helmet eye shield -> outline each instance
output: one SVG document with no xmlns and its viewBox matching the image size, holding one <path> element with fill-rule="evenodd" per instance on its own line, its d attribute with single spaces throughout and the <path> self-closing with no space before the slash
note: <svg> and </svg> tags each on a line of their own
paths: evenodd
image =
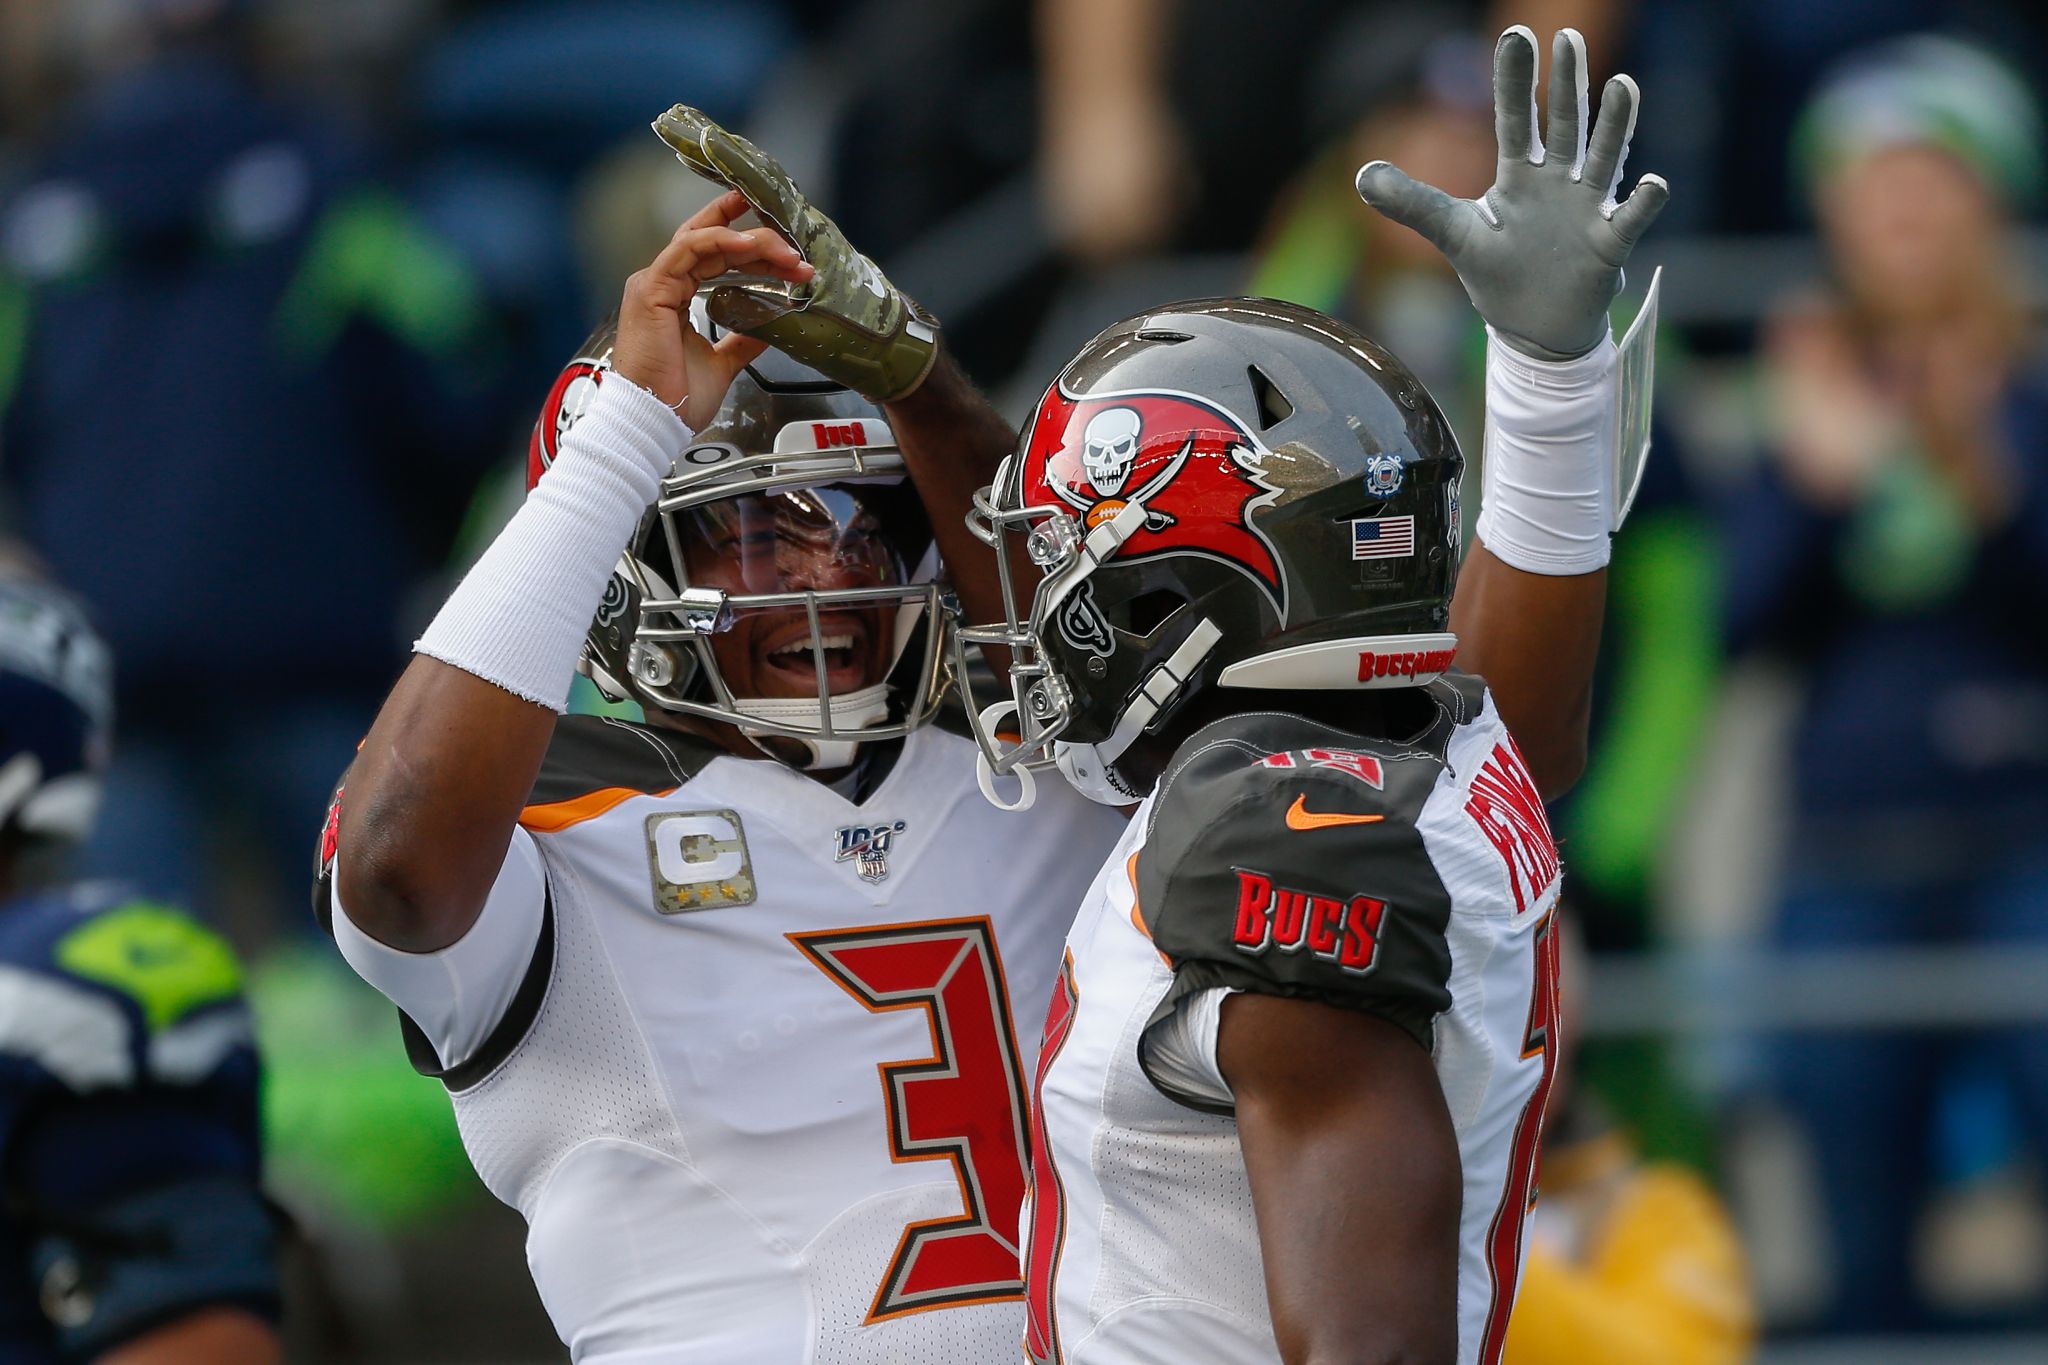
<svg viewBox="0 0 2048 1365">
<path fill-rule="evenodd" d="M 808 589 L 879 587 L 902 584 L 907 577 L 901 554 L 882 531 L 882 518 L 862 490 L 829 486 L 726 498 L 689 507 L 679 515 L 684 585 L 713 585 L 748 594 L 777 594 Z"/>
<path fill-rule="evenodd" d="M 667 710 L 737 725 L 750 735 L 805 740 L 850 755 L 849 744 L 903 736 L 935 715 L 943 694 L 953 609 L 935 574 L 935 556 L 915 493 L 903 478 L 900 454 L 873 448 L 829 458 L 764 459 L 731 452 L 715 470 L 678 464 L 625 561 L 641 575 L 633 679 L 635 694 Z M 838 482 L 811 483 L 830 463 Z"/>
</svg>

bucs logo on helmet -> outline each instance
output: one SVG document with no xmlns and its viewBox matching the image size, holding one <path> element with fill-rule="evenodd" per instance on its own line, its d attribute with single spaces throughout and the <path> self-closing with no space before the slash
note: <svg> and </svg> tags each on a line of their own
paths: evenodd
<svg viewBox="0 0 2048 1365">
<path fill-rule="evenodd" d="M 556 459 L 561 442 L 569 430 L 590 406 L 603 379 L 610 369 L 609 359 L 578 358 L 570 363 L 556 379 L 544 403 L 530 438 L 527 468 L 527 487 L 530 491 Z"/>
<path fill-rule="evenodd" d="M 1028 504 L 1066 503 L 1089 530 L 1137 503 L 1145 521 L 1124 543 L 1115 557 L 1131 560 L 1171 552 L 1191 552 L 1221 559 L 1250 571 L 1278 600 L 1282 584 L 1277 558 L 1266 538 L 1250 523 L 1250 510 L 1270 502 L 1280 490 L 1266 480 L 1263 465 L 1267 452 L 1250 430 L 1224 408 L 1192 396 L 1159 392 L 1130 392 L 1076 399 L 1055 385 L 1045 395 L 1030 429 L 1022 466 L 1023 492 Z"/>
</svg>

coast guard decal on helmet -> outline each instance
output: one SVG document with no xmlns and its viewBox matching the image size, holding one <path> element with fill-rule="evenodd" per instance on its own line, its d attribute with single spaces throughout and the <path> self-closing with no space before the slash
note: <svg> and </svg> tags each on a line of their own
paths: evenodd
<svg viewBox="0 0 2048 1365">
<path fill-rule="evenodd" d="M 1365 480 L 1366 492 L 1374 498 L 1390 498 L 1398 494 L 1404 482 L 1405 466 L 1400 456 L 1391 452 L 1381 452 L 1367 457 Z"/>
<path fill-rule="evenodd" d="M 591 404 L 604 377 L 610 370 L 609 359 L 601 361 L 580 357 L 568 365 L 555 380 L 531 434 L 527 467 L 527 486 L 530 491 L 556 459 L 562 439 Z"/>
<path fill-rule="evenodd" d="M 1075 509 L 1088 530 L 1136 503 L 1144 509 L 1144 524 L 1117 551 L 1116 558 L 1133 560 L 1170 552 L 1197 552 L 1235 564 L 1252 573 L 1277 599 L 1282 587 L 1277 558 L 1263 536 L 1249 523 L 1249 511 L 1278 495 L 1262 474 L 1265 451 L 1246 425 L 1219 406 L 1190 396 L 1160 392 L 1134 392 L 1075 399 L 1054 385 L 1043 398 L 1024 457 L 1024 494 L 1030 503 L 1062 502 Z"/>
</svg>

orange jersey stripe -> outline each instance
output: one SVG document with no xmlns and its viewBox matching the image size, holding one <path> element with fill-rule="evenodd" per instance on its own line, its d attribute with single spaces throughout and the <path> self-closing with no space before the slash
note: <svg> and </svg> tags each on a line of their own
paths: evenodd
<svg viewBox="0 0 2048 1365">
<path fill-rule="evenodd" d="M 1139 852 L 1134 852 L 1127 861 L 1126 870 L 1133 892 L 1133 901 L 1130 913 L 1130 920 L 1133 925 L 1149 942 L 1152 938 L 1152 933 L 1143 918 L 1141 907 L 1137 895 Z M 1156 949 L 1156 944 L 1155 949 L 1163 962 L 1170 968 L 1174 966 L 1172 959 L 1164 952 Z"/>
<path fill-rule="evenodd" d="M 1152 936 L 1148 927 L 1144 922 L 1136 895 L 1138 878 L 1137 871 L 1138 853 L 1134 852 L 1127 861 L 1126 870 L 1134 895 L 1130 918 L 1134 927 L 1149 940 Z"/>
<path fill-rule="evenodd" d="M 658 792 L 644 792 L 636 788 L 607 787 L 561 801 L 524 807 L 518 823 L 529 831 L 540 833 L 555 833 L 604 814 L 625 801 L 640 795 L 666 796 L 674 788 Z"/>
</svg>

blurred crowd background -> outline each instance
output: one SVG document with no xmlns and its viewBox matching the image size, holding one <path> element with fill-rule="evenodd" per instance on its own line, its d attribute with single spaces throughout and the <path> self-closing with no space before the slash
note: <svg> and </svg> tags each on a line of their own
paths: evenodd
<svg viewBox="0 0 2048 1365">
<path fill-rule="evenodd" d="M 1626 69 L 1645 92 L 1629 170 L 1663 173 L 1674 192 L 1616 309 L 1625 324 L 1654 266 L 1664 265 L 1656 454 L 1617 550 L 1593 766 L 1556 818 L 1589 956 L 1574 978 L 1578 1058 L 1557 1148 L 1590 1131 L 1717 1194 L 1735 1226 L 1771 1360 L 2048 1359 L 2048 413 L 2039 331 L 2048 11 L 2020 0 L 1259 0 L 0 0 L 0 530 L 26 540 L 94 605 L 118 657 L 120 747 L 90 870 L 131 877 L 224 927 L 246 952 L 266 1059 L 271 1185 L 295 1218 L 294 1360 L 560 1359 L 523 1270 L 517 1221 L 468 1172 L 439 1088 L 406 1070 L 390 1010 L 345 971 L 304 910 L 311 847 L 330 786 L 450 579 L 519 495 L 519 452 L 550 377 L 675 224 L 710 196 L 645 129 L 674 100 L 693 102 L 772 149 L 863 249 L 940 316 L 969 371 L 1019 417 L 1061 359 L 1103 324 L 1164 298 L 1250 291 L 1344 314 L 1393 347 L 1432 385 L 1477 463 L 1484 333 L 1432 248 L 1357 203 L 1351 172 L 1376 156 L 1462 195 L 1491 180 L 1490 39 L 1507 22 L 1585 31 L 1595 79 Z"/>
</svg>

